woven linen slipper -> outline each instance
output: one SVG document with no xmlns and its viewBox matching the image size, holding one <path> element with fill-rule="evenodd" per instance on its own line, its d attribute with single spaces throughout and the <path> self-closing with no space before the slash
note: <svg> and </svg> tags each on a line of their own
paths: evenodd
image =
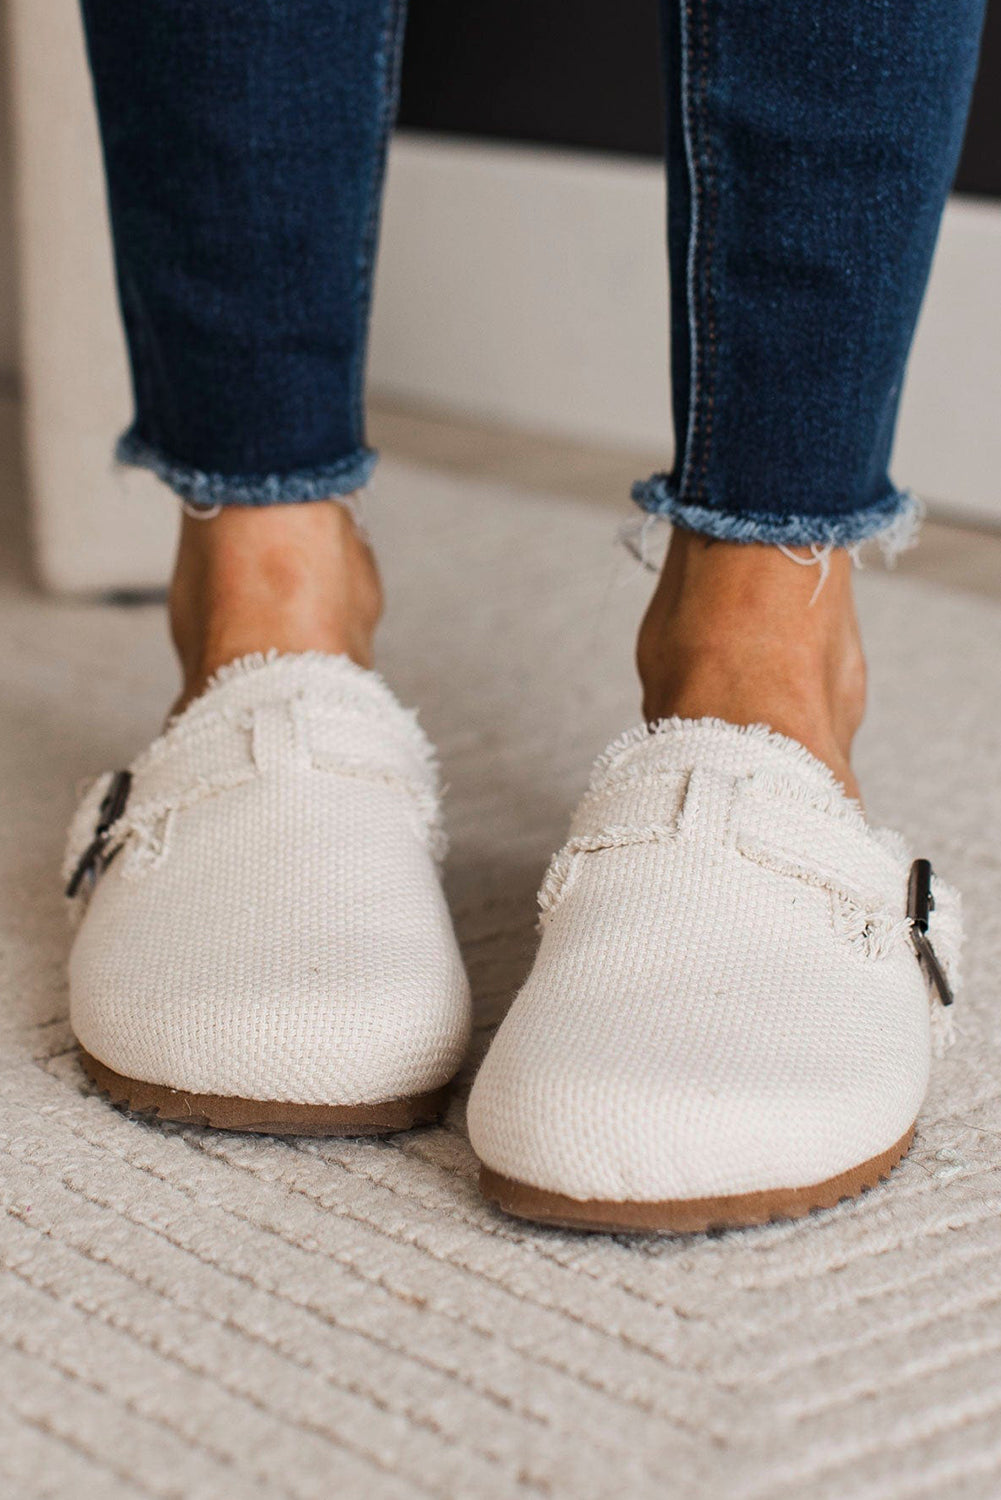
<svg viewBox="0 0 1001 1500">
<path fill-rule="evenodd" d="M 128 770 L 100 777 L 85 795 L 70 828 L 65 873 L 71 905 L 82 919 L 70 957 L 70 1017 L 87 1073 L 114 1101 L 135 1111 L 229 1129 L 292 1134 L 357 1134 L 399 1129 L 436 1117 L 468 1044 L 469 991 L 437 874 L 442 847 L 434 756 L 422 731 L 380 678 L 338 655 L 271 655 L 241 659 L 225 669 Z"/>
<path fill-rule="evenodd" d="M 532 973 L 501 1026 L 474 1084 L 467 1118 L 485 1195 L 510 1214 L 578 1228 L 684 1232 L 795 1217 L 873 1186 L 906 1154 L 926 1088 L 933 1042 L 945 1043 L 961 933 L 958 895 L 907 854 L 897 835 L 871 828 L 825 767 L 801 746 L 760 726 L 741 728 L 716 720 L 671 719 L 627 733 L 599 759 L 565 847 L 553 860 L 540 892 L 543 937 Z"/>
</svg>

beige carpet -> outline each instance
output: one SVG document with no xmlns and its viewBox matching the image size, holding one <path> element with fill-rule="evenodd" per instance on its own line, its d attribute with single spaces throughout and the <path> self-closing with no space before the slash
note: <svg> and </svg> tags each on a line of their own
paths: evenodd
<svg viewBox="0 0 1001 1500">
<path fill-rule="evenodd" d="M 997 1496 L 1001 1490 L 1001 790 L 1001 608 L 988 601 L 874 571 L 860 581 L 873 665 L 874 708 L 859 759 L 874 814 L 901 827 L 966 890 L 972 936 L 958 1047 L 939 1067 L 912 1156 L 887 1185 L 861 1201 L 789 1226 L 672 1241 L 603 1239 L 515 1226 L 481 1205 L 458 1101 L 445 1126 L 380 1143 L 269 1141 L 134 1124 L 93 1096 L 74 1060 L 62 978 L 67 941 L 55 872 L 76 779 L 127 758 L 153 733 L 174 681 L 159 608 L 57 605 L 32 594 L 9 559 L 0 582 L 0 982 L 2 986 L 3 1296 L 0 1323 L 0 1473 L 16 1500 L 167 1500 L 453 1497 L 838 1497 Z M 449 889 L 479 1005 L 480 1051 L 533 951 L 534 889 L 596 750 L 637 716 L 630 637 L 650 585 L 613 543 L 614 515 L 604 508 L 386 466 L 370 508 L 390 590 L 381 664 L 405 700 L 420 702 L 451 782 Z"/>
</svg>

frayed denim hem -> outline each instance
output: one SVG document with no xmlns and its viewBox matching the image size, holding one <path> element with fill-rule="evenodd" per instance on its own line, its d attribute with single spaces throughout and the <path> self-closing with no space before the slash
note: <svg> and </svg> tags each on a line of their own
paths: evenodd
<svg viewBox="0 0 1001 1500">
<path fill-rule="evenodd" d="M 866 509 L 835 515 L 782 515 L 771 512 L 730 512 L 680 501 L 669 475 L 659 474 L 635 483 L 631 492 L 633 500 L 652 517 L 662 518 L 686 529 L 724 541 L 797 547 L 843 548 L 850 549 L 867 540 L 876 539 L 888 561 L 914 543 L 922 514 L 921 504 L 911 492 L 892 491 L 885 499 Z"/>
<path fill-rule="evenodd" d="M 362 449 L 329 465 L 298 470 L 287 474 L 229 475 L 202 471 L 174 461 L 139 437 L 131 428 L 118 441 L 114 455 L 119 463 L 149 469 L 184 501 L 196 509 L 212 510 L 220 506 L 264 506 L 312 501 L 350 494 L 366 485 L 376 464 L 378 454 L 368 449 Z"/>
</svg>

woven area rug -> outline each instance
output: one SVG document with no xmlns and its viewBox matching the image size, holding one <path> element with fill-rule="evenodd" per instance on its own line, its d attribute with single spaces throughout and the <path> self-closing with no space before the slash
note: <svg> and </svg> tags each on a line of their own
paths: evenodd
<svg viewBox="0 0 1001 1500">
<path fill-rule="evenodd" d="M 859 1201 L 791 1225 L 674 1240 L 606 1238 L 524 1228 L 487 1210 L 478 1198 L 459 1094 L 444 1125 L 382 1142 L 268 1140 L 135 1124 L 97 1098 L 79 1071 L 65 1017 L 66 932 L 57 875 L 63 830 L 78 778 L 128 759 L 154 732 L 175 685 L 159 607 L 57 605 L 35 596 L 14 575 L 0 580 L 0 982 L 2 986 L 3 1292 L 0 1326 L 0 1471 L 12 1500 L 250 1500 L 512 1497 L 768 1497 L 998 1496 L 1001 1478 L 1001 608 L 874 570 L 859 581 L 872 661 L 873 708 L 858 759 L 873 816 L 900 827 L 966 893 L 971 936 L 957 1047 L 937 1068 L 912 1155 L 886 1184 Z M 524 973 L 534 947 L 534 891 L 598 749 L 638 717 L 631 638 L 651 584 L 615 543 L 612 510 L 386 465 L 369 508 L 389 584 L 381 667 L 405 701 L 416 703 L 444 758 L 452 841 L 447 882 L 478 1002 L 477 1058 Z"/>
</svg>

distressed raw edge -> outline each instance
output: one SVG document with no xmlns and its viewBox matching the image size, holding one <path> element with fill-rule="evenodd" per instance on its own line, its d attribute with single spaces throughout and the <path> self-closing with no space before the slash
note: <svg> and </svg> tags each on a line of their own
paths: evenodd
<svg viewBox="0 0 1001 1500">
<path fill-rule="evenodd" d="M 635 558 L 648 570 L 657 570 L 663 560 L 652 556 L 651 539 L 655 531 L 664 531 L 665 522 L 721 541 L 775 545 L 800 564 L 819 566 L 821 573 L 818 588 L 826 577 L 832 551 L 846 549 L 857 565 L 863 566 L 863 546 L 870 541 L 878 547 L 887 566 L 892 566 L 901 553 L 916 545 L 925 510 L 923 502 L 911 491 L 893 491 L 887 500 L 875 506 L 836 516 L 783 515 L 771 512 L 732 512 L 689 504 L 677 498 L 670 476 L 659 474 L 634 484 L 630 493 L 645 515 L 620 527 L 619 538 Z M 795 547 L 809 547 L 810 555 L 802 558 L 785 550 Z"/>
<path fill-rule="evenodd" d="M 130 765 L 136 777 L 193 733 L 228 715 L 225 706 L 211 700 L 213 691 L 260 671 L 301 663 L 309 671 L 319 667 L 325 679 L 343 679 L 337 687 L 348 689 L 332 697 L 328 688 L 319 701 L 320 708 L 343 706 L 364 708 L 366 696 L 373 706 L 392 711 L 394 724 L 414 752 L 425 786 L 394 777 L 392 782 L 407 790 L 415 806 L 429 850 L 438 865 L 446 858 L 448 843 L 442 820 L 440 766 L 435 748 L 422 729 L 415 711 L 404 707 L 380 675 L 358 665 L 345 656 L 320 652 L 286 653 L 273 649 L 263 653 L 250 653 L 221 667 L 210 679 L 203 693 L 169 721 L 163 732 Z M 152 821 L 254 778 L 255 773 L 238 773 L 217 783 L 202 782 L 178 799 L 130 807 L 109 832 L 107 848 L 115 852 L 132 835 L 142 838 Z M 105 772 L 87 782 L 70 824 L 61 871 L 65 885 L 92 836 L 98 809 L 113 772 Z M 360 776 L 360 768 L 329 762 L 316 768 L 326 772 Z M 87 903 L 79 896 L 67 902 L 73 923 L 78 921 Z M 305 696 L 303 688 L 279 695 L 276 701 L 288 701 Z M 388 783 L 387 777 L 375 770 L 370 779 Z"/>
<path fill-rule="evenodd" d="M 150 470 L 192 508 L 213 512 L 216 507 L 230 505 L 250 507 L 305 502 L 339 497 L 350 494 L 366 485 L 379 457 L 375 450 L 361 449 L 330 464 L 281 473 L 231 475 L 204 471 L 173 459 L 130 429 L 119 438 L 115 448 L 115 459 L 119 464 Z"/>
<path fill-rule="evenodd" d="M 800 743 L 773 730 L 767 724 L 737 725 L 716 717 L 689 718 L 674 716 L 635 725 L 613 740 L 595 761 L 588 790 L 593 791 L 611 782 L 612 774 L 630 749 L 649 741 L 682 733 L 701 736 L 726 736 L 760 743 L 780 752 L 800 770 L 822 785 L 842 813 L 853 815 L 852 820 L 861 830 L 872 831 L 857 799 L 849 797 L 831 770 Z"/>
<path fill-rule="evenodd" d="M 630 750 L 660 737 L 681 733 L 704 735 L 724 734 L 765 744 L 787 756 L 797 770 L 808 773 L 812 781 L 830 797 L 829 811 L 875 843 L 898 863 L 904 883 L 912 857 L 905 838 L 894 830 L 870 825 L 858 800 L 848 796 L 832 771 L 803 746 L 763 724 L 735 725 L 716 718 L 688 719 L 676 716 L 634 726 L 611 741 L 593 765 L 588 794 L 614 786 L 619 775 L 625 783 L 635 774 L 635 767 L 620 764 Z M 932 887 L 936 903 L 929 925 L 930 935 L 957 999 L 961 988 L 960 956 L 963 938 L 962 904 L 959 892 L 936 875 Z M 932 1047 L 936 1056 L 940 1058 L 955 1040 L 954 1007 L 943 1007 L 937 996 L 930 991 Z M 812 801 L 811 790 L 804 782 L 801 792 L 806 800 Z M 796 787 L 795 779 L 790 776 L 790 788 Z"/>
<path fill-rule="evenodd" d="M 394 726 L 402 733 L 436 793 L 440 790 L 440 770 L 437 753 L 421 726 L 416 711 L 403 706 L 380 674 L 359 665 L 346 656 L 315 651 L 285 653 L 273 648 L 265 652 L 249 653 L 219 668 L 209 680 L 202 694 L 169 720 L 163 732 L 132 764 L 136 775 L 173 747 L 182 731 L 200 727 L 200 721 L 226 714 L 226 704 L 217 700 L 214 690 L 264 670 L 290 667 L 311 674 L 316 670 L 323 679 L 322 688 L 307 696 L 305 686 L 277 694 L 282 700 L 306 696 L 321 709 L 349 706 L 365 709 L 366 702 L 391 714 Z"/>
<path fill-rule="evenodd" d="M 570 839 L 553 857 L 543 879 L 537 898 L 540 914 L 536 930 L 541 931 L 553 915 L 568 887 L 571 873 L 580 854 L 654 843 L 672 843 L 677 841 L 679 835 L 676 827 L 659 824 L 638 825 L 612 825 L 594 834 L 581 834 Z"/>
<path fill-rule="evenodd" d="M 906 916 L 899 917 L 882 907 L 869 907 L 843 892 L 832 892 L 833 906 L 837 935 L 846 941 L 867 961 L 877 961 L 888 958 L 904 939 L 909 937 L 911 922 Z"/>
</svg>

